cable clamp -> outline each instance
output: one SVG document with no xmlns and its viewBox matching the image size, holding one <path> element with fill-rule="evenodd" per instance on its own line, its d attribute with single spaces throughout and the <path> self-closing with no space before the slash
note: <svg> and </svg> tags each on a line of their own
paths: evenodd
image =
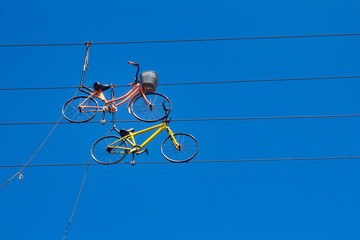
<svg viewBox="0 0 360 240">
<path fill-rule="evenodd" d="M 94 43 L 92 41 L 85 41 L 85 46 L 89 47 Z"/>
</svg>

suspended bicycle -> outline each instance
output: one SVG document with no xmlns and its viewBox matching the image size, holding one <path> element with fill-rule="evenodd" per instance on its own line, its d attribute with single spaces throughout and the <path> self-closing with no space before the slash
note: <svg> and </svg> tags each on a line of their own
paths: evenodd
<svg viewBox="0 0 360 240">
<path fill-rule="evenodd" d="M 94 83 L 93 89 L 81 85 L 79 90 L 89 95 L 87 96 L 78 96 L 68 100 L 64 105 L 62 111 L 65 118 L 69 121 L 75 123 L 81 123 L 86 122 L 94 118 L 98 112 L 103 112 L 101 123 L 105 123 L 105 112 L 114 113 L 117 111 L 117 107 L 129 100 L 128 106 L 127 108 L 129 113 L 139 120 L 147 122 L 155 122 L 166 118 L 171 110 L 171 104 L 169 99 L 164 95 L 155 92 L 157 86 L 158 78 L 157 74 L 152 71 L 145 71 L 140 74 L 140 82 L 138 78 L 139 68 L 139 63 L 134 63 L 129 61 L 128 63 L 137 67 L 136 75 L 133 82 L 128 85 L 134 87 L 123 96 L 116 98 L 114 92 L 115 84 L 104 85 L 98 82 Z M 103 92 L 111 88 L 111 100 L 107 100 L 103 93 Z M 103 106 L 99 106 L 96 99 L 100 99 L 104 104 Z"/>
<path fill-rule="evenodd" d="M 184 133 L 176 133 L 174 134 L 168 125 L 171 120 L 167 119 L 160 124 L 135 132 L 133 128 L 127 130 L 123 129 L 119 130 L 115 128 L 113 129 L 121 136 L 106 136 L 101 138 L 94 143 L 91 149 L 92 156 L 97 163 L 109 165 L 117 163 L 123 159 L 128 155 L 132 154 L 131 164 L 134 165 L 135 163 L 134 157 L 145 152 L 149 154 L 145 146 L 165 129 L 169 136 L 165 138 L 161 145 L 161 153 L 169 161 L 177 163 L 186 162 L 192 159 L 198 153 L 198 144 L 196 139 L 191 135 Z M 135 136 L 157 129 L 149 138 L 145 140 L 142 144 L 138 145 L 135 140 Z"/>
</svg>

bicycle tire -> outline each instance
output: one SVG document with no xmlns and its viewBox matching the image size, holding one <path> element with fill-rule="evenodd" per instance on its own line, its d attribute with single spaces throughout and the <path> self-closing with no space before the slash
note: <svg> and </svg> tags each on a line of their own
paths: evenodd
<svg viewBox="0 0 360 240">
<path fill-rule="evenodd" d="M 164 95 L 157 93 L 146 93 L 145 95 L 147 99 L 152 105 L 152 109 L 150 109 L 148 105 L 145 102 L 141 94 L 134 99 L 131 103 L 131 105 L 130 110 L 134 117 L 141 121 L 148 122 L 155 122 L 166 118 L 169 114 L 171 110 L 171 103 L 169 99 L 169 98 Z"/>
<path fill-rule="evenodd" d="M 63 106 L 62 111 L 64 118 L 69 121 L 73 123 L 81 123 L 86 122 L 94 118 L 96 115 L 98 111 L 98 105 L 97 101 L 92 98 L 90 98 L 86 96 L 78 96 L 68 100 Z M 83 102 L 85 106 L 89 106 L 88 110 L 86 110 L 88 108 L 84 107 L 85 110 L 81 111 L 80 110 L 79 106 Z"/>
<path fill-rule="evenodd" d="M 116 136 L 106 136 L 97 140 L 93 145 L 91 149 L 91 154 L 94 160 L 99 163 L 101 164 L 108 165 L 115 164 L 121 161 L 126 155 L 126 151 L 124 150 L 118 150 L 113 148 L 109 148 L 109 145 L 120 139 L 120 137 Z M 127 149 L 127 143 L 123 140 L 122 140 L 117 143 L 114 145 L 119 146 L 126 147 Z"/>
<path fill-rule="evenodd" d="M 176 149 L 176 148 L 173 143 L 171 137 L 169 136 L 165 138 L 161 145 L 161 152 L 164 157 L 168 160 L 172 162 L 179 163 L 186 162 L 194 158 L 198 151 L 198 144 L 196 139 L 191 135 L 184 133 L 178 133 L 174 134 L 174 136 L 177 141 L 180 145 L 181 146 L 180 150 Z M 172 157 L 171 154 L 175 154 Z"/>
</svg>

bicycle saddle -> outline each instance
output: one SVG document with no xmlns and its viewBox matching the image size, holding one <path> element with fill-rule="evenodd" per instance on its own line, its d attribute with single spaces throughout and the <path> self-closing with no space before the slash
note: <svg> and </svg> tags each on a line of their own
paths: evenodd
<svg viewBox="0 0 360 240">
<path fill-rule="evenodd" d="M 129 130 L 121 129 L 120 132 L 121 137 L 125 137 L 125 136 L 129 135 L 129 133 L 134 131 L 134 128 L 130 128 Z"/>
<path fill-rule="evenodd" d="M 114 86 L 113 84 L 104 85 L 99 82 L 95 82 L 93 86 L 95 90 L 96 91 L 100 91 L 98 90 L 104 91 Z"/>
</svg>

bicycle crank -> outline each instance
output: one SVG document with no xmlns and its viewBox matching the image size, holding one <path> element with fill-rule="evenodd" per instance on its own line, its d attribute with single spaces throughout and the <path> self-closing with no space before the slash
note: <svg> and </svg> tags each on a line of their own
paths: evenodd
<svg viewBox="0 0 360 240">
<path fill-rule="evenodd" d="M 117 110 L 117 108 L 115 104 L 113 103 L 107 103 L 109 104 L 105 104 L 103 107 L 103 112 L 115 113 Z"/>
<path fill-rule="evenodd" d="M 148 149 L 147 148 L 137 151 L 136 152 L 137 155 L 139 155 L 145 152 L 146 152 L 147 156 L 148 154 L 149 156 Z"/>
<path fill-rule="evenodd" d="M 149 155 L 148 150 L 147 148 L 143 149 L 142 150 L 141 146 L 137 145 L 133 147 L 130 151 L 131 154 L 132 152 L 132 159 L 130 163 L 133 167 L 135 164 L 135 154 L 138 155 L 142 154 L 142 153 L 146 152 L 147 155 Z"/>
<path fill-rule="evenodd" d="M 135 154 L 136 152 L 136 155 L 139 155 L 145 152 L 146 152 L 147 156 L 148 155 L 148 151 L 147 148 L 143 149 L 142 150 L 141 146 L 137 145 L 133 147 L 130 151 L 130 153 Z"/>
</svg>

